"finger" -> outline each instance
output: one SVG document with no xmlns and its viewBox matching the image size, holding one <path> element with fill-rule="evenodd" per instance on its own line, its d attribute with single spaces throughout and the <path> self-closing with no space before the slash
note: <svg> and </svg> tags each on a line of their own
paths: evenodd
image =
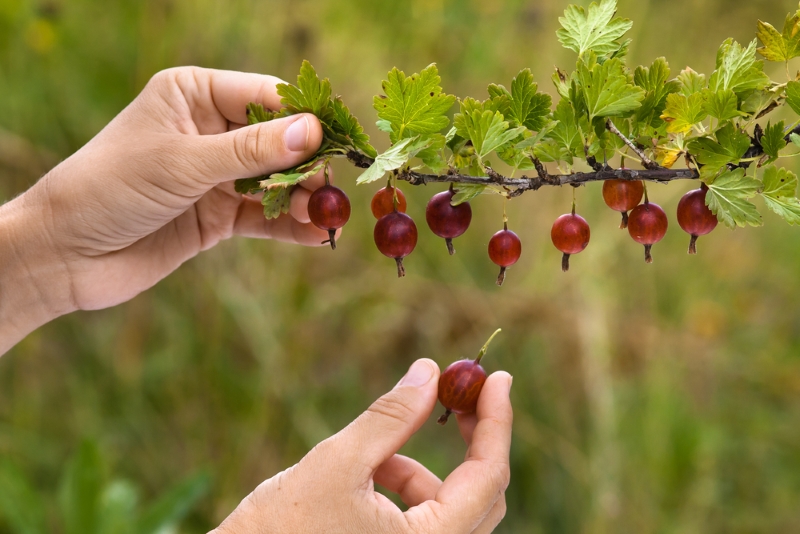
<svg viewBox="0 0 800 534">
<path fill-rule="evenodd" d="M 474 431 L 478 421 L 477 416 L 474 412 L 470 414 L 457 414 L 456 418 L 460 432 L 468 448 L 471 444 Z"/>
<path fill-rule="evenodd" d="M 321 187 L 325 185 L 325 180 L 324 169 L 314 175 L 305 180 L 299 184 L 306 189 L 312 192 Z M 329 167 L 328 174 L 330 183 L 333 183 L 333 169 Z"/>
<path fill-rule="evenodd" d="M 360 465 L 362 468 L 353 473 L 355 483 L 359 484 L 373 475 L 377 468 L 394 455 L 422 425 L 431 414 L 437 400 L 437 389 L 439 369 L 436 363 L 429 359 L 420 359 L 415 362 L 400 382 L 389 392 L 373 403 L 368 410 L 333 438 L 331 445 L 344 465 Z"/>
<path fill-rule="evenodd" d="M 277 93 L 276 86 L 280 83 L 285 83 L 281 79 L 269 75 L 210 69 L 202 69 L 208 78 L 211 99 L 221 114 L 230 122 L 241 124 L 247 124 L 246 107 L 249 102 L 258 103 L 271 110 L 277 110 L 281 108 L 280 97 Z"/>
<path fill-rule="evenodd" d="M 308 209 L 308 202 L 311 196 L 311 192 L 301 187 L 295 187 L 291 193 L 289 214 L 296 220 L 301 223 L 309 223 L 310 219 Z"/>
<path fill-rule="evenodd" d="M 473 532 L 472 534 L 488 534 L 494 531 L 499 524 L 506 515 L 507 507 L 505 495 L 501 495 L 485 518 Z"/>
<path fill-rule="evenodd" d="M 316 227 L 312 224 L 299 222 L 290 215 L 282 215 L 275 219 L 265 219 L 261 203 L 249 198 L 243 198 L 241 206 L 234 225 L 234 234 L 246 237 L 266 239 L 273 239 L 278 241 L 301 244 L 307 246 L 321 246 L 323 241 L 328 240 L 328 233 Z"/>
<path fill-rule="evenodd" d="M 410 507 L 416 506 L 421 503 L 434 498 L 442 483 L 440 479 L 420 463 L 405 456 L 395 454 L 380 466 L 375 473 L 374 482 L 392 492 L 398 494 L 403 502 Z"/>
<path fill-rule="evenodd" d="M 494 373 L 488 377 L 482 389 L 477 408 L 477 423 L 473 432 L 467 460 L 452 472 L 444 481 L 436 496 L 435 502 L 426 502 L 409 511 L 415 516 L 420 514 L 434 517 L 433 521 L 441 523 L 443 528 L 450 528 L 454 531 L 471 532 L 480 525 L 507 487 L 510 479 L 509 459 L 512 419 L 512 411 L 509 398 L 511 379 L 509 374 L 503 371 Z"/>
<path fill-rule="evenodd" d="M 322 128 L 317 118 L 310 114 L 300 114 L 253 125 L 216 135 L 185 136 L 181 138 L 179 149 L 183 159 L 192 165 L 197 177 L 204 182 L 212 185 L 241 178 L 265 175 L 292 168 L 310 159 L 316 152 L 322 140 Z"/>
</svg>

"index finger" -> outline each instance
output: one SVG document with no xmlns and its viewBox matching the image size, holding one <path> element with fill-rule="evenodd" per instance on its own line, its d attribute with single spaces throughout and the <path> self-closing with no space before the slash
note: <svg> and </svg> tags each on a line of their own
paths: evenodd
<svg viewBox="0 0 800 534">
<path fill-rule="evenodd" d="M 252 102 L 261 104 L 266 108 L 274 111 L 281 108 L 280 97 L 277 93 L 276 85 L 285 82 L 279 78 L 269 75 L 231 71 L 207 69 L 212 100 L 217 109 L 228 121 L 238 124 L 247 124 L 246 105 Z"/>
<path fill-rule="evenodd" d="M 425 514 L 433 512 L 432 508 L 438 508 L 433 515 L 442 521 L 448 532 L 472 532 L 486 516 L 507 487 L 510 479 L 509 460 L 513 414 L 509 398 L 511 377 L 508 373 L 501 371 L 489 375 L 482 389 L 477 408 L 477 423 L 472 434 L 472 440 L 466 460 L 447 477 L 436 495 L 435 501 L 429 501 L 407 512 L 412 515 L 421 513 Z"/>
</svg>

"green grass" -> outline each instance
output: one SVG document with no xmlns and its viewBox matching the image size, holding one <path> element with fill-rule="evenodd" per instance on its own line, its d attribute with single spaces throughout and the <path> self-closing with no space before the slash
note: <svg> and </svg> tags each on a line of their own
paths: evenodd
<svg viewBox="0 0 800 534">
<path fill-rule="evenodd" d="M 375 251 L 368 203 L 374 189 L 354 186 L 355 171 L 343 163 L 335 171 L 353 201 L 354 213 L 336 252 L 234 238 L 192 260 L 152 290 L 113 310 L 72 314 L 41 328 L 0 360 L 0 450 L 44 497 L 49 531 L 60 532 L 57 485 L 66 463 L 86 438 L 96 441 L 114 478 L 135 481 L 147 503 L 199 469 L 213 473 L 214 486 L 183 523 L 181 532 L 203 532 L 216 526 L 255 485 L 300 459 L 314 444 L 340 429 L 395 383 L 414 359 L 427 355 L 441 364 L 475 353 L 494 328 L 504 328 L 484 363 L 489 370 L 504 368 L 514 375 L 515 430 L 508 515 L 498 533 L 770 533 L 800 531 L 800 280 L 800 233 L 768 213 L 765 228 L 730 231 L 722 227 L 699 241 L 699 257 L 686 256 L 687 236 L 678 228 L 673 211 L 688 185 L 652 186 L 650 197 L 668 210 L 671 230 L 654 249 L 655 264 L 645 266 L 642 249 L 617 228 L 619 216 L 603 206 L 598 183 L 577 191 L 580 208 L 592 226 L 594 240 L 565 276 L 548 234 L 553 219 L 570 208 L 571 190 L 532 192 L 509 204 L 510 223 L 523 240 L 523 255 L 500 290 L 484 248 L 502 221 L 499 198 L 475 200 L 473 225 L 449 258 L 443 242 L 423 230 L 417 250 L 406 261 L 408 277 L 397 280 L 392 262 Z M 520 68 L 531 67 L 541 87 L 554 94 L 549 79 L 553 64 L 571 68 L 573 56 L 559 47 L 554 32 L 565 2 L 410 0 L 379 2 L 157 0 L 120 2 L 0 0 L 0 198 L 10 199 L 94 135 L 162 68 L 183 64 L 267 72 L 292 80 L 303 58 L 310 59 L 375 135 L 371 98 L 392 66 L 415 72 L 436 60 L 447 92 L 482 97 L 488 82 L 508 83 Z M 729 35 L 750 42 L 758 18 L 778 24 L 793 2 L 712 0 L 640 1 L 621 1 L 620 14 L 635 20 L 630 62 L 644 63 L 665 54 L 675 72 L 686 65 L 710 73 L 718 44 Z M 454 427 L 439 428 L 431 419 L 404 449 L 444 477 L 465 449 Z M 434 187 L 406 188 L 410 214 L 419 222 Z M 0 532 L 13 532 L 1 518 Z"/>
</svg>

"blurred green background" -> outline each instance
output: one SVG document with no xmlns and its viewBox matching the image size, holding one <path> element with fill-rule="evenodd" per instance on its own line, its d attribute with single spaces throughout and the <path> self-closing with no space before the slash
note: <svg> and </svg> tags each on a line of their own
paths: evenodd
<svg viewBox="0 0 800 534">
<path fill-rule="evenodd" d="M 765 228 L 731 231 L 722 227 L 699 241 L 699 256 L 687 256 L 688 237 L 679 228 L 673 212 L 688 183 L 651 187 L 651 198 L 670 213 L 670 232 L 654 249 L 655 264 L 644 265 L 642 248 L 617 228 L 619 215 L 603 206 L 599 183 L 577 190 L 579 209 L 592 225 L 593 242 L 564 275 L 548 234 L 554 218 L 570 209 L 571 189 L 552 189 L 527 194 L 509 204 L 510 225 L 523 240 L 523 255 L 502 288 L 495 287 L 496 268 L 485 255 L 488 238 L 501 226 L 501 200 L 490 196 L 475 200 L 471 230 L 455 242 L 458 253 L 449 258 L 443 242 L 425 229 L 424 205 L 438 187 L 404 188 L 422 236 L 416 251 L 406 261 L 408 276 L 398 281 L 393 262 L 379 254 L 372 243 L 371 186 L 354 187 L 355 170 L 338 161 L 337 180 L 351 197 L 355 211 L 336 252 L 234 238 L 190 261 L 156 287 L 116 309 L 72 314 L 45 326 L 0 359 L 0 454 L 45 502 L 36 511 L 52 532 L 62 532 L 58 487 L 69 458 L 86 442 L 95 444 L 108 479 L 129 480 L 147 503 L 195 472 L 208 472 L 214 481 L 177 530 L 202 533 L 216 526 L 258 483 L 299 460 L 313 445 L 340 429 L 395 383 L 414 359 L 427 356 L 444 365 L 475 353 L 494 328 L 504 328 L 484 363 L 489 370 L 506 369 L 514 375 L 514 439 L 507 515 L 498 533 L 768 533 L 800 531 L 800 233 L 764 209 Z M 14 197 L 98 132 L 162 68 L 187 64 L 271 73 L 293 81 L 302 59 L 310 59 L 373 134 L 377 134 L 371 100 L 391 66 L 413 72 L 437 61 L 448 93 L 484 97 L 488 82 L 508 83 L 520 68 L 531 67 L 542 88 L 555 95 L 549 80 L 554 65 L 572 69 L 575 56 L 560 47 L 554 33 L 567 0 L 346 0 L 217 1 L 209 0 L 0 0 L 0 201 Z M 666 56 L 675 74 L 686 65 L 710 74 L 718 45 L 728 36 L 749 43 L 759 18 L 778 26 L 797 3 L 780 0 L 620 0 L 620 14 L 634 20 L 630 65 Z M 435 415 L 404 449 L 444 478 L 465 450 L 455 427 L 437 427 Z M 783 64 L 766 66 L 775 79 L 783 79 Z M 0 520 L 0 533 L 16 530 L 8 518 Z M 374 135 L 379 150 L 388 146 L 384 135 Z"/>
</svg>

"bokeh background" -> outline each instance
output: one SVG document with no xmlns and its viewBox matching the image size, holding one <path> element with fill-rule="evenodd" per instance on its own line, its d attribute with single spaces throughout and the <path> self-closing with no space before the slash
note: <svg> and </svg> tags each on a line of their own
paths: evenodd
<svg viewBox="0 0 800 534">
<path fill-rule="evenodd" d="M 234 238 L 190 261 L 156 287 L 116 309 L 72 314 L 41 328 L 0 359 L 0 456 L 28 486 L 31 515 L 42 517 L 48 532 L 64 532 L 59 484 L 81 443 L 90 443 L 101 459 L 105 480 L 129 481 L 145 504 L 193 473 L 208 473 L 213 481 L 176 531 L 202 533 L 216 526 L 259 482 L 298 461 L 312 446 L 347 424 L 400 378 L 412 360 L 426 355 L 442 365 L 474 354 L 495 327 L 504 328 L 485 361 L 488 370 L 505 369 L 514 375 L 515 424 L 508 514 L 498 533 L 767 533 L 800 531 L 800 233 L 764 209 L 765 227 L 732 231 L 722 227 L 699 241 L 699 256 L 687 256 L 688 237 L 679 228 L 673 212 L 690 183 L 651 187 L 651 199 L 669 211 L 671 231 L 654 249 L 655 264 L 644 265 L 642 248 L 617 228 L 619 215 L 603 206 L 599 183 L 577 190 L 579 209 L 593 226 L 592 243 L 564 275 L 548 234 L 553 219 L 570 208 L 571 189 L 550 189 L 524 195 L 509 204 L 510 225 L 523 240 L 523 255 L 502 288 L 495 287 L 496 268 L 485 255 L 488 238 L 501 226 L 501 199 L 487 196 L 473 201 L 474 220 L 453 258 L 424 225 L 424 205 L 437 187 L 406 187 L 410 213 L 423 229 L 417 250 L 406 261 L 408 276 L 398 281 L 393 262 L 379 254 L 372 243 L 371 186 L 355 187 L 355 170 L 338 161 L 335 178 L 353 200 L 354 213 L 336 252 Z M 448 93 L 484 97 L 488 82 L 508 83 L 519 69 L 530 66 L 543 89 L 555 95 L 549 78 L 554 65 L 571 69 L 575 56 L 560 47 L 554 34 L 567 0 L 280 0 L 120 0 L 0 0 L 0 201 L 14 197 L 98 132 L 160 69 L 183 64 L 271 73 L 293 81 L 302 59 L 309 59 L 375 135 L 372 99 L 391 66 L 414 72 L 437 61 Z M 718 44 L 730 36 L 749 43 L 760 17 L 778 26 L 797 4 L 788 0 L 620 0 L 620 14 L 634 20 L 630 63 L 638 65 L 666 55 L 674 74 L 687 65 L 710 74 Z M 455 427 L 437 427 L 435 415 L 404 449 L 444 478 L 465 450 Z M 0 533 L 15 531 L 7 506 Z M 766 65 L 775 79 L 783 79 L 783 64 Z M 383 135 L 373 136 L 379 150 L 389 143 Z"/>
</svg>

